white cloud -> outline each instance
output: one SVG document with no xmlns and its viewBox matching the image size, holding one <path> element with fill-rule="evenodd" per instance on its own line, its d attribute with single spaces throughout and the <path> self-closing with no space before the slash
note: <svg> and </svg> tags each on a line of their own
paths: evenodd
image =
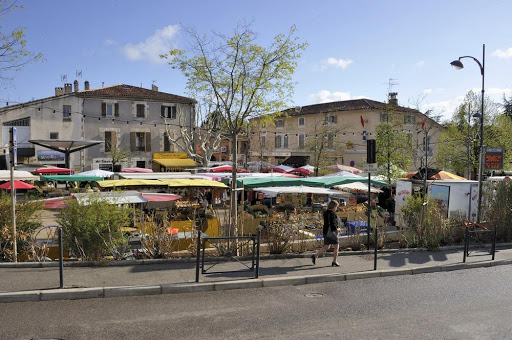
<svg viewBox="0 0 512 340">
<path fill-rule="evenodd" d="M 104 41 L 104 45 L 109 46 L 116 45 L 119 43 L 116 41 L 111 39 L 107 39 Z"/>
<path fill-rule="evenodd" d="M 433 110 L 434 114 L 442 116 L 441 120 L 446 120 L 450 119 L 457 108 L 463 101 L 465 96 L 457 96 L 457 97 L 447 100 L 431 103 L 426 104 L 421 106 L 420 109 L 421 112 L 425 112 L 428 110 Z"/>
<path fill-rule="evenodd" d="M 416 66 L 420 68 L 424 66 L 425 65 L 425 61 L 421 60 L 422 61 L 418 61 L 416 64 Z"/>
<path fill-rule="evenodd" d="M 422 92 L 424 94 L 428 95 L 428 94 L 432 93 L 433 90 L 431 89 L 423 89 Z"/>
<path fill-rule="evenodd" d="M 339 59 L 332 57 L 331 57 L 321 62 L 320 69 L 323 70 L 328 69 L 326 68 L 332 67 L 344 69 L 348 67 L 352 62 L 352 60 L 346 59 Z"/>
<path fill-rule="evenodd" d="M 507 97 L 508 96 L 511 94 L 512 94 L 512 89 L 508 88 L 487 88 L 489 89 L 485 89 L 485 94 L 490 96 L 497 95 L 501 98 L 503 95 L 504 93 Z M 477 92 L 475 88 L 473 91 Z M 480 89 L 477 91 L 479 92 L 482 90 Z"/>
<path fill-rule="evenodd" d="M 309 99 L 312 104 L 316 104 L 330 102 L 335 101 L 350 100 L 351 98 L 350 93 L 348 92 L 331 92 L 327 90 L 322 90 L 314 94 L 309 94 Z"/>
<path fill-rule="evenodd" d="M 497 50 L 492 53 L 492 56 L 503 59 L 512 58 L 512 48 L 508 48 L 508 49 L 504 51 L 500 49 Z"/>
<path fill-rule="evenodd" d="M 154 34 L 150 36 L 143 41 L 135 44 L 129 43 L 122 48 L 122 52 L 129 60 L 148 60 L 152 62 L 166 62 L 160 58 L 159 55 L 167 53 L 172 47 L 172 41 L 179 29 L 179 25 L 169 25 L 169 26 L 156 30 Z"/>
</svg>

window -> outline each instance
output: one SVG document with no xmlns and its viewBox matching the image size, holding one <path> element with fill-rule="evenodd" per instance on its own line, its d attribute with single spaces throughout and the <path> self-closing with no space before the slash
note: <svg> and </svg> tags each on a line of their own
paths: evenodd
<svg viewBox="0 0 512 340">
<path fill-rule="evenodd" d="M 177 113 L 177 107 L 175 106 L 161 106 L 161 114 L 162 118 L 175 119 L 176 119 Z"/>
<path fill-rule="evenodd" d="M 148 132 L 131 132 L 130 135 L 130 147 L 131 151 L 151 151 L 151 134 Z"/>
<path fill-rule="evenodd" d="M 432 149 L 430 137 L 425 138 L 424 136 L 423 139 L 423 143 L 422 141 L 423 150 L 424 152 L 427 145 L 427 147 L 429 152 L 433 150 Z"/>
<path fill-rule="evenodd" d="M 285 134 L 283 140 L 283 146 L 284 148 L 288 148 L 289 144 L 288 141 L 289 143 L 289 138 L 288 134 Z"/>
<path fill-rule="evenodd" d="M 144 118 L 145 116 L 145 104 L 137 104 L 136 107 L 136 117 Z"/>
<path fill-rule="evenodd" d="M 331 123 L 336 124 L 337 122 L 337 116 L 335 115 L 330 115 L 328 121 Z"/>
<path fill-rule="evenodd" d="M 298 126 L 305 126 L 305 118 L 303 117 L 299 117 L 298 120 Z"/>
<path fill-rule="evenodd" d="M 226 146 L 222 146 L 221 148 L 221 152 L 223 153 L 227 153 L 227 147 Z"/>
<path fill-rule="evenodd" d="M 304 148 L 305 144 L 305 135 L 303 134 L 299 134 L 298 137 L 298 144 L 299 148 Z"/>
<path fill-rule="evenodd" d="M 71 105 L 63 105 L 63 119 L 66 120 L 71 120 Z"/>
<path fill-rule="evenodd" d="M 275 121 L 275 126 L 278 127 L 284 127 L 284 120 L 280 119 Z"/>
<path fill-rule="evenodd" d="M 414 115 L 405 115 L 404 118 L 404 124 L 415 124 L 416 122 L 416 116 Z"/>
<path fill-rule="evenodd" d="M 282 144 L 282 136 L 280 135 L 276 135 L 275 138 L 275 147 L 277 148 L 281 148 Z"/>
<path fill-rule="evenodd" d="M 5 122 L 4 121 L 3 126 L 30 126 L 30 118 L 28 117 L 26 118 L 24 118 L 16 120 Z"/>
<path fill-rule="evenodd" d="M 365 142 L 367 141 L 367 133 L 368 132 L 364 131 L 362 133 L 362 141 Z"/>
<path fill-rule="evenodd" d="M 116 149 L 116 143 L 117 145 L 116 137 L 116 133 L 112 131 L 105 131 L 104 142 L 105 142 L 104 146 L 105 152 L 109 152 Z"/>
<path fill-rule="evenodd" d="M 117 103 L 102 103 L 102 116 L 108 117 L 119 116 L 119 104 Z"/>
<path fill-rule="evenodd" d="M 136 161 L 136 167 L 139 168 L 145 168 L 146 164 L 145 163 L 147 162 L 143 161 Z"/>
<path fill-rule="evenodd" d="M 390 118 L 388 113 L 382 112 L 380 115 L 380 121 L 383 122 L 387 122 L 385 123 L 389 122 L 389 118 Z"/>
<path fill-rule="evenodd" d="M 59 133 L 57 132 L 50 132 L 50 139 L 59 139 Z"/>
</svg>

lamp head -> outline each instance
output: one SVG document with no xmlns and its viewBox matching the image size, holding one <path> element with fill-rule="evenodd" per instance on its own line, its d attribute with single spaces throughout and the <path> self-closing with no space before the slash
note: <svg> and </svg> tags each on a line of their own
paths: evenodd
<svg viewBox="0 0 512 340">
<path fill-rule="evenodd" d="M 463 68 L 464 67 L 461 61 L 459 60 L 455 60 L 450 63 L 451 66 L 458 70 Z"/>
<path fill-rule="evenodd" d="M 482 118 L 482 115 L 479 113 L 475 113 L 471 116 L 474 118 Z"/>
</svg>

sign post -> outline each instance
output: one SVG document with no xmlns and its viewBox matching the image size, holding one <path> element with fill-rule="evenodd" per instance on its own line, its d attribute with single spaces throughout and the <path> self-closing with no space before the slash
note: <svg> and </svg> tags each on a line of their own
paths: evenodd
<svg viewBox="0 0 512 340">
<path fill-rule="evenodd" d="M 13 234 L 12 238 L 13 244 L 13 262 L 17 262 L 17 246 L 16 223 L 15 207 L 16 201 L 16 196 L 14 178 L 14 168 L 17 163 L 17 150 L 16 131 L 16 127 L 10 127 L 10 142 L 9 146 L 10 156 L 10 172 L 11 194 L 11 217 Z"/>
</svg>

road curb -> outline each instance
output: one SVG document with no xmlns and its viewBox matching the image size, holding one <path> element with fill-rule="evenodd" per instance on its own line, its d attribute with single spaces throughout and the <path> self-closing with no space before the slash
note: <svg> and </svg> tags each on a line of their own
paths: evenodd
<svg viewBox="0 0 512 340">
<path fill-rule="evenodd" d="M 340 281 L 358 280 L 403 275 L 412 275 L 437 272 L 445 272 L 468 269 L 492 267 L 512 264 L 512 259 L 508 260 L 501 260 L 451 264 L 442 266 L 438 265 L 432 266 L 402 268 L 339 274 L 319 274 L 303 276 L 273 277 L 243 280 L 237 280 L 217 282 L 196 282 L 152 285 L 106 287 L 78 288 L 68 288 L 0 293 L 0 303 L 25 302 L 103 298 L 171 294 L 194 293 L 269 287 L 291 286 Z"/>
</svg>

